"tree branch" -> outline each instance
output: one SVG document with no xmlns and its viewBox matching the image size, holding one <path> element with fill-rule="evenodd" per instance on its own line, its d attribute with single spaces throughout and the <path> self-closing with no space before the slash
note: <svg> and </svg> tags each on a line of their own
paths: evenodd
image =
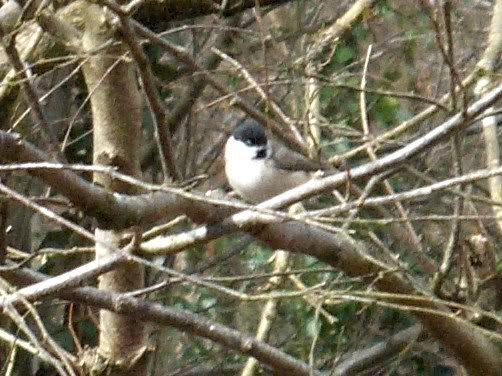
<svg viewBox="0 0 502 376">
<path fill-rule="evenodd" d="M 148 321 L 171 326 L 188 333 L 209 339 L 235 351 L 254 357 L 264 364 L 284 374 L 291 375 L 301 375 L 306 376 L 311 375 L 311 368 L 306 364 L 288 355 L 274 347 L 257 340 L 253 337 L 244 335 L 240 332 L 188 311 L 174 309 L 152 302 L 122 294 L 100 290 L 90 287 L 84 287 L 66 291 L 58 291 L 55 295 L 67 300 L 111 311 L 116 313 L 130 316 L 144 321 Z M 45 280 L 51 280 L 43 275 L 28 269 L 18 269 L 14 270 L 1 271 L 2 276 L 10 279 L 16 283 L 41 283 Z M 320 376 L 320 372 L 314 370 L 313 375 Z"/>
<path fill-rule="evenodd" d="M 396 356 L 400 352 L 404 350 L 410 343 L 417 340 L 422 331 L 421 325 L 415 325 L 393 335 L 391 337 L 364 349 L 355 351 L 335 366 L 333 374 L 338 376 L 353 375 L 362 372 Z"/>
<path fill-rule="evenodd" d="M 184 213 L 197 222 L 213 222 L 228 215 L 229 211 L 207 203 L 201 196 L 191 195 L 180 189 L 167 189 L 163 192 L 160 186 L 156 192 L 133 196 L 110 192 L 89 182 L 70 171 L 57 169 L 34 169 L 31 173 L 69 199 L 88 214 L 96 218 L 104 228 L 123 228 L 128 226 L 148 224 L 160 219 L 169 220 Z M 462 113 L 458 113 L 423 136 L 401 148 L 378 159 L 361 165 L 350 170 L 350 178 L 355 179 L 368 177 L 397 166 L 444 139 L 465 125 Z M 321 179 L 315 179 L 260 204 L 258 208 L 280 208 L 329 190 L 346 182 L 349 176 L 346 172 L 340 172 Z M 49 159 L 47 155 L 29 143 L 21 141 L 18 135 L 0 131 L 0 156 L 3 161 L 30 162 L 45 162 Z M 468 108 L 467 115 L 471 118 L 478 116 L 481 112 L 502 97 L 502 86 L 499 85 L 487 93 Z M 247 212 L 243 215 L 251 216 L 254 212 Z"/>
</svg>

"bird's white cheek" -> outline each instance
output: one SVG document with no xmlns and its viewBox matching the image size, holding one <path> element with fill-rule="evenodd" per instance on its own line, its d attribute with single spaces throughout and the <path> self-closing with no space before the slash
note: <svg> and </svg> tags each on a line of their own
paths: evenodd
<svg viewBox="0 0 502 376">
<path fill-rule="evenodd" d="M 264 164 L 263 160 L 255 159 L 257 148 L 250 147 L 232 138 L 227 141 L 225 149 L 225 170 L 228 181 L 232 188 L 244 198 L 250 201 L 254 201 L 256 190 L 260 190 L 260 185 L 263 175 Z"/>
<path fill-rule="evenodd" d="M 263 177 L 263 162 L 258 160 L 247 160 L 243 159 L 237 160 L 231 159 L 226 161 L 225 167 L 226 171 L 226 174 L 230 184 L 235 190 L 246 198 L 248 192 L 254 190 L 259 189 L 260 184 Z"/>
</svg>

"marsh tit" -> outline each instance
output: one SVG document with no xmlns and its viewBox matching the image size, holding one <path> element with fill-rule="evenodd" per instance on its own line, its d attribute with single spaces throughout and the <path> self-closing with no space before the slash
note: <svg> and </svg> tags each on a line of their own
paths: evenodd
<svg viewBox="0 0 502 376">
<path fill-rule="evenodd" d="M 259 203 L 304 183 L 312 178 L 315 172 L 324 169 L 321 164 L 309 159 L 268 137 L 262 126 L 253 120 L 246 120 L 238 126 L 228 139 L 225 146 L 225 173 L 231 187 L 245 200 L 252 203 Z"/>
</svg>

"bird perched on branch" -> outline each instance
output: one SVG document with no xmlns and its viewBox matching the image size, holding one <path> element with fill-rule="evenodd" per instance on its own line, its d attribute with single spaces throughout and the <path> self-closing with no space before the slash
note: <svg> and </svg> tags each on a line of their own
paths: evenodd
<svg viewBox="0 0 502 376">
<path fill-rule="evenodd" d="M 245 200 L 252 203 L 259 203 L 304 183 L 311 179 L 316 172 L 326 170 L 325 166 L 313 160 L 309 159 L 267 136 L 262 126 L 254 120 L 248 119 L 237 127 L 227 141 L 225 147 L 225 173 L 231 187 Z"/>
</svg>

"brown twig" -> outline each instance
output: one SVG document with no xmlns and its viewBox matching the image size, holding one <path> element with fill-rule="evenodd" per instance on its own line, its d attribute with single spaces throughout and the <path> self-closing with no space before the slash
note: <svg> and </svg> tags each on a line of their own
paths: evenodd
<svg viewBox="0 0 502 376">
<path fill-rule="evenodd" d="M 408 233 L 412 241 L 413 248 L 411 248 L 414 257 L 423 270 L 430 274 L 434 273 L 438 269 L 431 258 L 428 257 L 414 228 L 410 221 L 407 219 L 408 215 L 401 202 L 395 200 L 395 205 L 401 217 L 405 219 L 404 226 Z M 371 137 L 366 106 L 366 97 L 365 93 L 367 72 L 369 63 L 369 59 L 371 55 L 372 45 L 369 45 L 362 74 L 360 100 L 360 108 L 363 132 L 365 139 L 371 139 Z M 395 193 L 393 187 L 387 179 L 383 180 L 384 187 L 388 195 L 394 195 Z M 367 152 L 371 160 L 376 160 L 377 156 L 373 147 L 369 143 L 367 146 Z"/>
<path fill-rule="evenodd" d="M 420 325 L 415 325 L 393 335 L 389 338 L 363 349 L 354 351 L 349 354 L 334 367 L 334 373 L 338 375 L 350 375 L 362 372 L 394 357 L 411 343 L 417 340 L 423 330 Z"/>
<path fill-rule="evenodd" d="M 217 80 L 204 70 L 187 52 L 165 40 L 143 26 L 133 21 L 136 31 L 139 35 L 148 39 L 152 43 L 160 47 L 180 61 L 189 66 L 192 71 L 200 73 L 203 79 L 216 89 L 220 94 L 225 95 L 229 94 L 226 85 Z M 277 124 L 269 119 L 257 110 L 250 104 L 237 94 L 233 94 L 232 97 L 235 105 L 254 119 L 263 124 L 268 124 L 272 132 L 278 137 L 293 148 L 305 155 L 309 154 L 306 146 L 293 137 L 288 133 L 282 132 L 282 128 Z"/>
<path fill-rule="evenodd" d="M 429 196 L 434 192 L 444 190 L 457 185 L 464 184 L 482 179 L 488 179 L 495 176 L 502 175 L 502 166 L 495 169 L 488 169 L 475 171 L 461 176 L 452 178 L 442 181 L 433 183 L 429 185 L 407 191 L 385 196 L 373 197 L 366 198 L 362 203 L 358 201 L 345 203 L 329 208 L 309 212 L 306 214 L 313 217 L 324 216 L 335 216 L 340 213 L 354 209 L 358 207 L 364 207 L 377 206 L 398 201 L 412 200 L 417 198 Z"/>
<path fill-rule="evenodd" d="M 443 257 L 438 272 L 434 277 L 432 284 L 432 290 L 437 294 L 440 292 L 441 286 L 444 279 L 451 269 L 454 255 L 454 252 L 458 249 L 459 245 L 460 232 L 461 228 L 459 217 L 463 213 L 464 202 L 463 197 L 460 195 L 455 197 L 454 202 L 453 217 L 451 225 L 450 235 L 444 251 Z M 451 143 L 452 147 L 452 156 L 453 172 L 456 177 L 462 176 L 462 160 L 460 152 L 460 136 L 457 134 L 452 137 Z M 460 192 L 462 193 L 464 189 L 462 183 L 459 187 Z"/>
<path fill-rule="evenodd" d="M 130 19 L 114 1 L 99 0 L 105 5 L 114 11 L 119 18 L 120 22 L 123 39 L 128 46 L 131 53 L 135 61 L 140 75 L 143 88 L 147 98 L 152 115 L 155 128 L 155 134 L 165 181 L 169 176 L 176 181 L 181 181 L 181 176 L 174 155 L 174 149 L 167 119 L 168 118 L 167 111 L 160 97 L 155 83 L 155 79 L 151 67 L 143 50 L 137 41 L 137 37 L 131 25 Z"/>
<path fill-rule="evenodd" d="M 304 363 L 281 351 L 250 336 L 243 335 L 238 331 L 188 311 L 179 310 L 164 306 L 160 304 L 122 294 L 99 290 L 92 287 L 75 288 L 70 291 L 59 291 L 58 296 L 68 300 L 138 318 L 143 321 L 149 321 L 171 326 L 186 332 L 209 339 L 235 351 L 255 357 L 261 362 L 277 370 L 283 374 L 308 376 L 310 367 Z M 46 280 L 45 276 L 27 269 L 9 272 L 10 276 L 18 276 L 28 283 L 40 283 Z M 315 376 L 321 376 L 320 372 L 315 372 Z"/>
<path fill-rule="evenodd" d="M 0 38 L 2 41 L 2 45 L 7 55 L 8 59 L 14 70 L 21 78 L 20 85 L 26 102 L 31 109 L 33 120 L 38 128 L 42 137 L 41 138 L 47 148 L 56 159 L 62 158 L 55 147 L 57 139 L 53 134 L 49 124 L 46 120 L 41 106 L 38 97 L 22 61 L 15 45 L 15 35 L 6 35 L 0 26 Z"/>
</svg>

